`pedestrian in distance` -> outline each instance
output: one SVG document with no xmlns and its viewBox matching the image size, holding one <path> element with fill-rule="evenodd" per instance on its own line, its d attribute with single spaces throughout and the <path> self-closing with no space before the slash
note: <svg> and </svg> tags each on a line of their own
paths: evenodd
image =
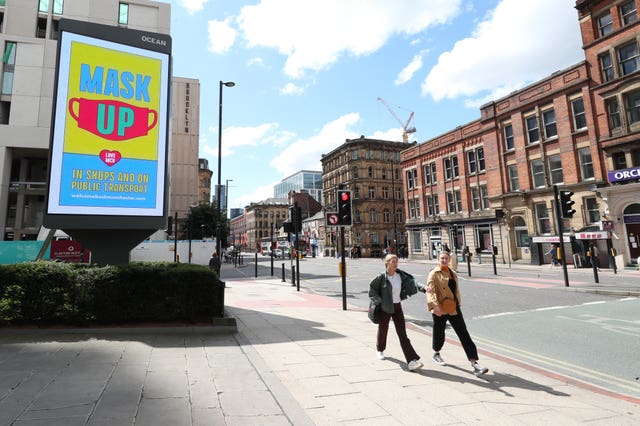
<svg viewBox="0 0 640 426">
<path fill-rule="evenodd" d="M 471 364 L 472 372 L 477 375 L 485 374 L 489 370 L 479 364 L 477 348 L 468 332 L 461 310 L 461 302 L 458 278 L 456 272 L 449 268 L 450 256 L 448 252 L 444 251 L 439 254 L 438 265 L 431 270 L 428 276 L 426 289 L 428 310 L 432 313 L 433 320 L 432 347 L 434 354 L 432 358 L 434 362 L 442 366 L 447 365 L 439 353 L 445 342 L 445 330 L 447 321 L 452 326 L 462 345 L 468 359 Z"/>
<path fill-rule="evenodd" d="M 220 274 L 221 262 L 217 252 L 214 251 L 209 261 L 209 268 L 215 271 L 218 275 Z"/>
<path fill-rule="evenodd" d="M 408 370 L 413 371 L 423 366 L 419 356 L 414 349 L 407 335 L 405 320 L 402 308 L 401 301 L 417 293 L 420 287 L 412 275 L 398 269 L 398 256 L 389 253 L 384 259 L 385 271 L 374 278 L 370 284 L 369 296 L 373 302 L 381 307 L 381 313 L 378 325 L 376 344 L 376 357 L 383 361 L 386 357 L 384 353 L 386 347 L 389 322 L 392 318 L 407 365 Z"/>
</svg>

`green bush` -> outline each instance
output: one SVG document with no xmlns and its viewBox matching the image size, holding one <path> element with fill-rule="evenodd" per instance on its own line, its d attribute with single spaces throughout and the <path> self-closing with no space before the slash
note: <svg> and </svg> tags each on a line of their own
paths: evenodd
<svg viewBox="0 0 640 426">
<path fill-rule="evenodd" d="M 41 261 L 0 266 L 0 324 L 75 324 L 79 325 L 155 321 L 200 321 L 216 316 L 222 316 L 224 308 L 224 285 L 213 271 L 204 266 L 163 262 L 144 263 L 137 262 L 126 265 L 98 267 L 83 265 Z"/>
</svg>

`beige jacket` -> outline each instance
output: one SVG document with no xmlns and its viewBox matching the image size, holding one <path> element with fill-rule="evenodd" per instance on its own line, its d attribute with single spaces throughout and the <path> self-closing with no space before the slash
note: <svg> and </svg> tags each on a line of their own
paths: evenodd
<svg viewBox="0 0 640 426">
<path fill-rule="evenodd" d="M 456 273 L 450 268 L 448 273 L 442 270 L 440 266 L 437 266 L 429 273 L 426 290 L 428 310 L 433 313 L 434 307 L 442 303 L 443 300 L 448 299 L 455 300 L 453 293 L 450 289 L 448 283 L 450 276 L 449 274 L 456 280 L 456 296 L 458 301 L 458 305 L 462 306 L 459 287 L 459 282 Z M 457 311 L 453 313 L 453 315 L 457 314 Z"/>
</svg>

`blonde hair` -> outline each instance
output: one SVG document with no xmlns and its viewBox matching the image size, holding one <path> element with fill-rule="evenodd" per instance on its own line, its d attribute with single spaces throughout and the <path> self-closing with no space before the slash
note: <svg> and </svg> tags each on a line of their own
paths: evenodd
<svg viewBox="0 0 640 426">
<path fill-rule="evenodd" d="M 395 258 L 396 259 L 398 258 L 397 255 L 393 254 L 387 254 L 384 259 L 384 262 L 386 266 L 391 260 Z"/>
</svg>

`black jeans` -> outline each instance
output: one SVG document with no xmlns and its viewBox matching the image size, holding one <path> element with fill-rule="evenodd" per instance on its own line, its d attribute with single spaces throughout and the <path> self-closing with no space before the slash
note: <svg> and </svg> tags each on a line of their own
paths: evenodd
<svg viewBox="0 0 640 426">
<path fill-rule="evenodd" d="M 406 332 L 406 326 L 403 311 L 400 303 L 394 303 L 394 312 L 392 315 L 381 310 L 380 320 L 378 326 L 376 347 L 378 351 L 384 351 L 386 348 L 388 329 L 390 319 L 393 319 L 394 324 L 400 343 L 404 355 L 407 363 L 411 361 L 421 359 L 418 355 L 411 344 Z"/>
<path fill-rule="evenodd" d="M 432 347 L 435 352 L 439 352 L 445 343 L 445 327 L 448 320 L 457 335 L 469 360 L 478 360 L 478 355 L 476 346 L 472 340 L 468 331 L 463 317 L 459 307 L 457 308 L 458 314 L 456 315 L 450 315 L 446 314 L 439 317 L 432 314 L 433 320 Z"/>
</svg>

